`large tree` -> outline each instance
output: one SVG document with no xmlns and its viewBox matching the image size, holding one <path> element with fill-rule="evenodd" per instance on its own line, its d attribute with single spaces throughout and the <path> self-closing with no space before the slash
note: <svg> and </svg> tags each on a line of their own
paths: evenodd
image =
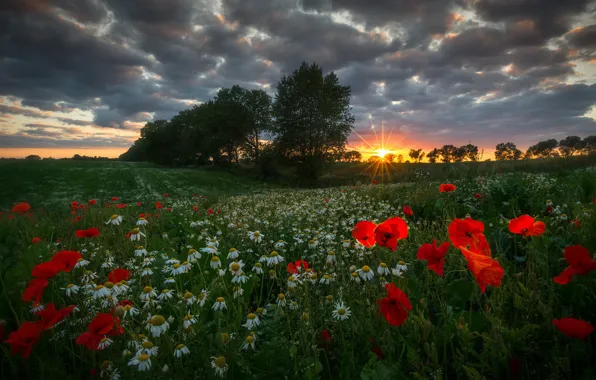
<svg viewBox="0 0 596 380">
<path fill-rule="evenodd" d="M 579 136 L 568 136 L 564 139 L 560 140 L 559 145 L 559 150 L 562 156 L 567 157 L 572 156 L 576 153 L 580 153 L 584 148 L 585 144 Z"/>
<path fill-rule="evenodd" d="M 422 149 L 411 149 L 409 152 L 409 156 L 414 162 L 418 163 L 422 161 L 422 160 L 425 156 L 425 154 Z"/>
<path fill-rule="evenodd" d="M 495 160 L 519 160 L 523 156 L 523 152 L 517 148 L 516 144 L 509 142 L 505 143 L 500 143 L 496 145 L 495 154 Z"/>
<path fill-rule="evenodd" d="M 584 146 L 582 150 L 584 154 L 595 154 L 596 152 L 596 135 L 591 135 L 593 136 L 587 136 L 583 141 Z"/>
<path fill-rule="evenodd" d="M 541 158 L 545 158 L 558 156 L 558 152 L 556 150 L 559 144 L 557 140 L 553 139 L 542 141 L 528 148 L 526 155 L 527 158 L 534 158 L 532 157 Z"/>
<path fill-rule="evenodd" d="M 427 154 L 427 157 L 430 163 L 436 163 L 437 159 L 439 158 L 441 154 L 441 150 L 437 148 L 435 148 Z"/>
<path fill-rule="evenodd" d="M 277 86 L 277 92 L 273 106 L 275 142 L 277 150 L 283 157 L 297 162 L 300 167 L 299 173 L 307 180 L 316 180 L 320 173 L 323 163 L 331 160 L 344 151 L 346 141 L 353 128 L 354 118 L 351 113 L 350 102 L 351 91 L 349 86 L 340 86 L 338 77 L 332 72 L 324 76 L 321 68 L 315 64 L 309 65 L 303 61 L 301 67 L 288 76 L 283 76 Z"/>
</svg>

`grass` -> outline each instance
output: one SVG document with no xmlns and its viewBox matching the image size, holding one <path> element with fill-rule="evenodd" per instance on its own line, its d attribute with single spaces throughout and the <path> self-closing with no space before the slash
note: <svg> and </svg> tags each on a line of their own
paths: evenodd
<svg viewBox="0 0 596 380">
<path fill-rule="evenodd" d="M 222 378 L 235 378 L 344 379 L 593 379 L 596 375 L 593 362 L 596 333 L 582 339 L 572 339 L 554 327 L 551 320 L 568 317 L 596 323 L 596 273 L 575 277 L 565 286 L 552 281 L 568 265 L 562 254 L 568 246 L 583 245 L 593 256 L 596 251 L 596 167 L 575 168 L 575 162 L 549 173 L 528 167 L 533 173 L 516 172 L 500 174 L 500 170 L 460 165 L 465 172 L 446 177 L 458 165 L 422 165 L 404 172 L 399 183 L 333 187 L 303 190 L 285 188 L 264 191 L 264 186 L 241 175 L 207 170 L 167 169 L 121 163 L 1 163 L 0 176 L 14 182 L 16 189 L 2 190 L 1 202 L 8 207 L 18 201 L 29 201 L 34 211 L 25 214 L 5 213 L 0 218 L 0 277 L 2 281 L 0 316 L 7 333 L 16 331 L 23 322 L 40 320 L 31 312 L 32 302 L 21 299 L 35 266 L 63 250 L 76 250 L 90 263 L 50 278 L 41 300 L 45 306 L 52 302 L 60 309 L 71 305 L 79 306 L 59 324 L 41 334 L 28 359 L 10 355 L 10 347 L 3 343 L 2 378 L 72 379 L 119 375 L 123 378 Z M 445 255 L 445 273 L 441 278 L 416 257 L 423 244 L 450 241 L 448 227 L 454 219 L 468 216 L 481 221 L 494 258 L 505 271 L 501 282 L 482 293 L 459 248 L 451 246 Z M 398 215 L 409 224 L 408 237 L 399 241 L 396 251 L 377 245 L 367 249 L 351 237 L 353 226 L 362 219 L 378 223 Z M 119 315 L 124 330 L 111 337 L 111 345 L 98 351 L 76 343 L 99 312 Z M 131 274 L 126 293 L 111 296 L 132 302 L 140 313 L 132 316 L 103 296 L 92 296 L 114 268 L 126 268 Z M 380 312 L 376 302 L 388 296 L 383 283 L 392 283 L 404 292 L 412 306 L 401 326 L 390 325 Z M 547 223 L 544 235 L 526 238 L 509 232 L 508 222 L 525 213 Z M 151 347 L 159 347 L 148 373 L 129 363 Z M 145 322 L 158 314 L 170 321 L 168 330 L 153 337 Z M 146 303 L 140 298 L 149 285 L 160 295 L 166 289 L 175 290 L 172 298 Z M 315 272 L 288 273 L 286 264 L 304 259 Z M 140 227 L 140 242 L 125 237 L 135 226 L 141 212 L 150 223 Z M 353 273 L 367 265 L 375 272 L 371 281 L 354 281 Z M 242 260 L 247 282 L 234 282 L 234 260 Z M 339 165 L 334 169 L 341 180 L 348 180 L 357 166 Z M 76 239 L 75 231 L 97 226 L 101 236 Z M 274 258 L 273 250 L 285 260 L 278 264 L 261 262 L 263 273 L 256 271 L 263 256 Z M 42 177 L 67 181 L 52 183 L 58 195 L 44 190 Z M 454 193 L 438 193 L 440 182 L 452 182 L 458 187 Z M 99 203 L 73 210 L 69 202 L 97 199 Z M 249 314 L 257 315 L 261 324 L 250 330 L 246 327 Z M 336 320 L 333 310 L 350 309 L 347 320 Z M 177 262 L 191 267 L 184 273 L 169 274 Z M 105 224 L 115 212 L 123 216 L 122 225 Z M 81 286 L 79 293 L 68 296 L 65 290 L 70 283 Z M 177 345 L 184 344 L 191 354 L 175 357 Z M 225 298 L 226 310 L 213 310 L 219 296 Z M 376 272 L 383 262 L 389 269 L 388 275 Z M 413 216 L 404 216 L 404 205 L 412 207 Z M 248 236 L 257 230 L 262 236 L 261 242 Z M 218 256 L 221 268 L 213 269 L 213 256 Z M 232 247 L 240 252 L 236 259 L 229 252 Z M 119 202 L 129 204 L 123 209 L 114 208 Z M 141 244 L 148 252 L 135 254 Z M 185 295 L 197 297 L 187 305 Z M 207 198 L 191 196 L 199 192 Z"/>
</svg>

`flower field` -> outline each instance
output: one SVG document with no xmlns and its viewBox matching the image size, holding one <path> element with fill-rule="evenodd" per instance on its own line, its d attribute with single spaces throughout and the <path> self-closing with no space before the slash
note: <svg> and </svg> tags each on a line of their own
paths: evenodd
<svg viewBox="0 0 596 380">
<path fill-rule="evenodd" d="M 124 379 L 144 378 L 333 379 L 592 379 L 596 377 L 595 325 L 596 315 L 596 167 L 554 175 L 513 173 L 437 182 L 424 179 L 412 183 L 360 185 L 311 190 L 281 190 L 216 199 L 165 187 L 152 194 L 113 193 L 66 201 L 46 209 L 24 199 L 0 215 L 2 299 L 0 305 L 3 378 Z"/>
</svg>

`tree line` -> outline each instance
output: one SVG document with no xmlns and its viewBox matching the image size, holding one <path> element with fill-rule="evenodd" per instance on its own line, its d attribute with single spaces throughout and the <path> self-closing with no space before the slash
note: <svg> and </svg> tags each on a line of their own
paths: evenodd
<svg viewBox="0 0 596 380">
<path fill-rule="evenodd" d="M 237 85 L 219 90 L 213 99 L 183 111 L 169 120 L 158 120 L 147 123 L 141 130 L 141 136 L 120 159 L 131 161 L 148 161 L 163 165 L 179 166 L 209 164 L 222 165 L 239 163 L 243 161 L 256 163 L 262 170 L 265 177 L 270 174 L 273 163 L 280 162 L 297 166 L 296 173 L 308 180 L 316 180 L 326 162 L 341 160 L 353 161 L 361 158 L 353 153 L 346 155 L 345 146 L 353 127 L 354 118 L 351 113 L 350 102 L 351 91 L 350 86 L 343 86 L 334 72 L 325 75 L 318 65 L 304 63 L 290 75 L 282 77 L 277 85 L 277 92 L 273 100 L 264 90 L 250 90 Z"/>
</svg>

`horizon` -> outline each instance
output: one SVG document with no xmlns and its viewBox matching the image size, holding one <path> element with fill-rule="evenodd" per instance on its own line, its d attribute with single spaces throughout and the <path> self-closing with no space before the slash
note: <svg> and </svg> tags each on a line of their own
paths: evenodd
<svg viewBox="0 0 596 380">
<path fill-rule="evenodd" d="M 524 151 L 538 141 L 596 134 L 596 1 L 578 0 L 562 3 L 543 0 L 540 6 L 529 0 L 508 3 L 483 0 L 380 1 L 365 5 L 347 0 L 220 1 L 174 0 L 165 3 L 149 2 L 142 7 L 111 0 L 102 1 L 82 0 L 75 5 L 58 1 L 12 0 L 0 15 L 0 33 L 5 42 L 0 57 L 0 157 L 24 157 L 31 154 L 59 158 L 83 155 L 117 157 L 130 147 L 146 122 L 169 118 L 184 110 L 213 98 L 218 89 L 238 84 L 249 89 L 261 89 L 274 96 L 278 80 L 296 70 L 302 61 L 318 63 L 325 72 L 335 71 L 342 85 L 351 85 L 351 103 L 355 124 L 346 146 L 362 152 L 365 159 L 377 150 L 386 148 L 406 156 L 410 148 L 422 148 L 425 152 L 445 144 L 462 145 L 472 143 L 485 151 L 484 158 L 492 158 L 496 144 L 511 141 Z M 389 138 L 380 140 L 376 133 L 382 123 Z"/>
</svg>

